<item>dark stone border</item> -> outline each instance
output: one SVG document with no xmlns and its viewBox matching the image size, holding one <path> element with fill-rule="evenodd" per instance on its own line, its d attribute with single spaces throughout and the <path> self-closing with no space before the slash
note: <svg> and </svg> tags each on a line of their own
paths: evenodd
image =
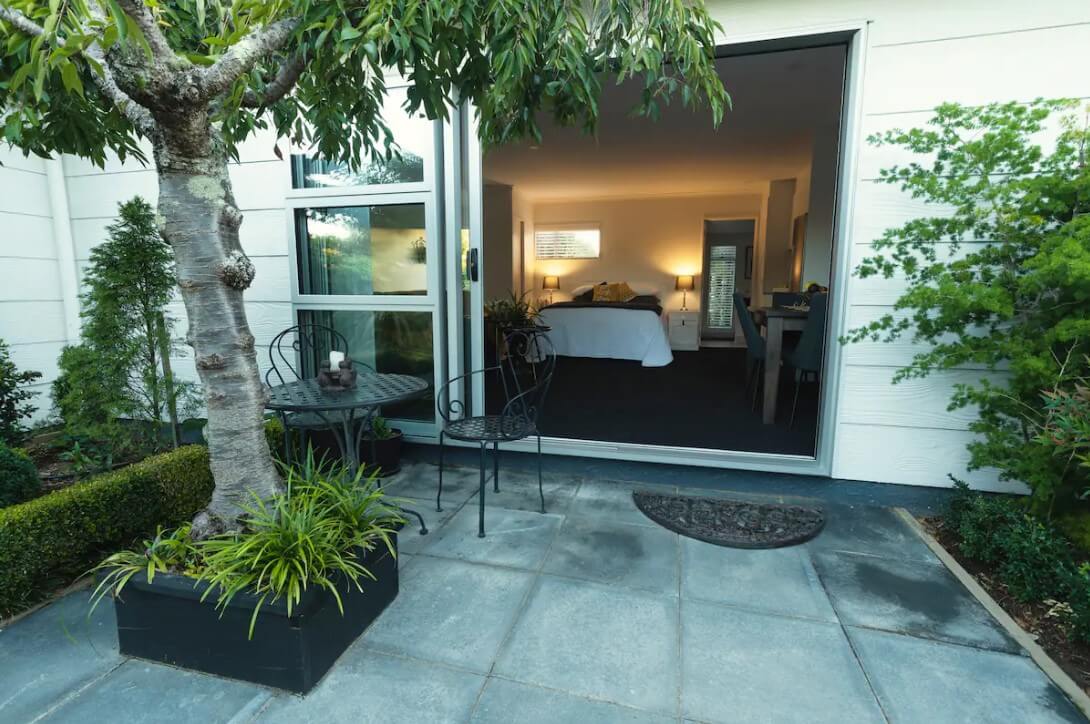
<svg viewBox="0 0 1090 724">
<path fill-rule="evenodd" d="M 747 549 L 769 549 L 802 544 L 816 537 L 824 529 L 825 517 L 821 510 L 792 505 L 757 503 L 726 498 L 698 497 L 675 495 L 665 495 L 643 491 L 633 491 L 634 502 L 641 512 L 659 525 L 685 536 L 720 546 Z M 716 523 L 722 524 L 723 518 L 733 518 L 740 524 L 732 529 L 714 528 L 711 520 L 699 513 L 715 513 Z M 769 522 L 775 516 L 787 519 L 778 521 L 776 530 L 757 529 L 740 523 Z"/>
</svg>

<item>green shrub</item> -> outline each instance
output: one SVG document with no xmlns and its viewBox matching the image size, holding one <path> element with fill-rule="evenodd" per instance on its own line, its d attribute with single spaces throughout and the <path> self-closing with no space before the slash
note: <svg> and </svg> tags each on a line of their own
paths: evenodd
<svg viewBox="0 0 1090 724">
<path fill-rule="evenodd" d="M 71 487 L 25 503 L 0 510 L 0 617 L 16 612 L 56 586 L 63 585 L 85 572 L 107 552 L 112 552 L 156 531 L 158 526 L 175 526 L 187 520 L 208 503 L 213 487 L 207 449 L 201 446 L 187 446 L 172 452 L 152 457 L 126 468 L 94 477 Z"/>
<path fill-rule="evenodd" d="M 41 491 L 41 482 L 35 465 L 25 453 L 19 450 L 10 448 L 0 441 L 0 508 L 16 504 L 37 496 Z"/>
<path fill-rule="evenodd" d="M 38 371 L 19 371 L 11 359 L 8 347 L 4 341 L 0 339 L 0 444 L 17 445 L 24 441 L 26 431 L 23 425 L 23 419 L 31 417 L 37 408 L 28 401 L 36 394 L 25 388 L 42 376 Z"/>
<path fill-rule="evenodd" d="M 987 496 L 978 493 L 965 503 L 959 515 L 956 530 L 960 540 L 960 548 L 965 555 L 986 563 L 997 563 L 1003 558 L 1005 532 L 1017 524 L 1023 513 L 1013 500 L 997 496 Z"/>
<path fill-rule="evenodd" d="M 1084 564 L 1077 569 L 1072 569 L 1068 571 L 1065 587 L 1067 594 L 1065 598 L 1070 608 L 1068 623 L 1068 632 L 1070 637 L 1084 642 L 1090 642 L 1090 565 Z"/>
<path fill-rule="evenodd" d="M 1010 591 L 1019 601 L 1029 602 L 1061 597 L 1068 580 L 1067 572 L 1073 568 L 1069 544 L 1057 531 L 1028 515 L 1023 515 L 1011 526 L 999 531 L 999 545 L 1002 550 L 1002 559 L 998 568 L 999 575 Z"/>
</svg>

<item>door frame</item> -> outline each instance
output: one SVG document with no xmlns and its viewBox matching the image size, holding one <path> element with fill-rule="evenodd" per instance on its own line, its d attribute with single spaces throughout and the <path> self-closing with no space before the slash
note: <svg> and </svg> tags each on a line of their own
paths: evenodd
<svg viewBox="0 0 1090 724">
<path fill-rule="evenodd" d="M 707 301 L 709 286 L 707 280 L 707 272 L 710 259 L 710 250 L 707 238 L 707 222 L 730 221 L 753 221 L 753 235 L 751 242 L 754 249 L 754 267 L 756 266 L 757 244 L 760 237 L 761 227 L 761 221 L 758 215 L 709 215 L 704 217 L 701 223 L 702 237 L 702 260 L 700 280 L 701 284 L 700 296 L 701 304 L 701 342 L 705 339 L 712 341 L 737 341 L 738 326 L 734 324 L 730 337 L 705 337 Z M 745 258 L 745 249 L 743 248 L 740 256 L 736 258 L 736 282 L 735 289 L 737 292 L 737 275 L 744 274 Z"/>
<path fill-rule="evenodd" d="M 833 230 L 833 257 L 831 268 L 829 314 L 826 332 L 824 380 L 821 390 L 816 448 L 814 457 L 783 454 L 717 450 L 676 446 L 635 444 L 547 437 L 542 438 L 542 449 L 546 454 L 811 475 L 831 477 L 835 448 L 835 431 L 842 383 L 843 357 L 839 339 L 846 326 L 848 289 L 851 265 L 850 223 L 854 210 L 863 117 L 863 84 L 868 46 L 868 20 L 859 20 L 765 31 L 727 38 L 722 32 L 717 37 L 716 58 L 836 45 L 846 45 L 846 54 Z M 470 187 L 479 213 L 482 192 L 479 155 L 476 164 L 478 183 Z M 536 452 L 536 446 L 532 440 L 512 442 L 504 447 L 515 451 Z M 436 442 L 435 438 L 418 438 L 422 442 Z M 453 332 L 448 328 L 446 338 L 453 340 Z M 461 335 L 461 324 L 454 331 Z M 472 339 L 483 341 L 483 334 Z"/>
</svg>

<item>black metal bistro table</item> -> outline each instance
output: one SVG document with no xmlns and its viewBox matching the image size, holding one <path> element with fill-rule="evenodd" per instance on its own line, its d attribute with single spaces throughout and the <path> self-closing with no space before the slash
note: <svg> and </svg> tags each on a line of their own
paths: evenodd
<svg viewBox="0 0 1090 724">
<path fill-rule="evenodd" d="M 344 460 L 354 476 L 360 467 L 359 446 L 364 432 L 372 429 L 372 422 L 380 407 L 420 397 L 428 391 L 430 385 L 421 378 L 400 374 L 360 372 L 354 388 L 321 387 L 316 378 L 295 380 L 270 387 L 266 408 L 276 412 L 284 424 L 285 446 L 290 461 L 290 433 L 287 416 L 292 413 L 309 418 L 305 427 L 313 429 L 323 425 L 332 433 Z M 420 519 L 423 534 L 427 532 L 422 517 L 414 511 L 402 509 Z"/>
</svg>

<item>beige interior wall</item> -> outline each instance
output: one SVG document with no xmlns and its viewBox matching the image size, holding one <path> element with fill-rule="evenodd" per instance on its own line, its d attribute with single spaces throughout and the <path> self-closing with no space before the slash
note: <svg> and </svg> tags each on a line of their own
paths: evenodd
<svg viewBox="0 0 1090 724">
<path fill-rule="evenodd" d="M 791 271 L 791 243 L 792 239 L 793 207 L 795 198 L 796 180 L 792 178 L 771 181 L 769 185 L 769 194 L 766 206 L 767 212 L 766 234 L 764 246 L 764 271 L 761 289 L 767 295 L 778 289 L 789 287 Z"/>
<path fill-rule="evenodd" d="M 514 288 L 522 294 L 532 290 L 535 277 L 534 272 L 534 208 L 532 202 L 519 192 L 518 188 L 512 188 L 512 234 L 513 264 L 512 273 Z M 520 251 L 523 264 L 521 270 L 519 265 Z"/>
<path fill-rule="evenodd" d="M 622 281 L 654 285 L 666 309 L 680 309 L 683 294 L 674 290 L 676 275 L 695 274 L 697 289 L 688 295 L 688 309 L 699 309 L 703 252 L 703 223 L 705 218 L 761 218 L 763 198 L 757 194 L 683 197 L 665 197 L 543 203 L 534 205 L 534 219 L 537 224 L 584 222 L 598 224 L 601 231 L 601 253 L 598 259 L 568 260 L 536 260 L 533 273 L 533 287 L 540 290 L 542 275 L 560 275 L 561 292 L 555 296 L 556 300 L 567 298 L 574 287 L 581 284 L 604 281 Z"/>
</svg>

